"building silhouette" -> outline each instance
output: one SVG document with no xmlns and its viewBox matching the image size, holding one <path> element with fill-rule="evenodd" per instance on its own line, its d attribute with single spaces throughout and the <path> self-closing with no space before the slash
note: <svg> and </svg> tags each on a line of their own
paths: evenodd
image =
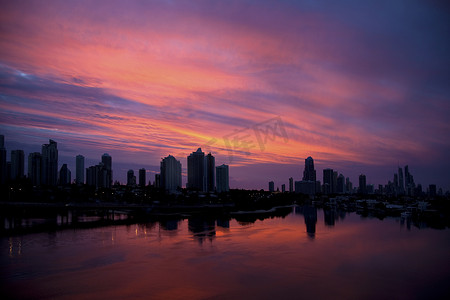
<svg viewBox="0 0 450 300">
<path fill-rule="evenodd" d="M 42 174 L 41 178 L 42 184 L 56 186 L 58 179 L 58 154 L 57 143 L 50 139 L 48 144 L 42 144 Z"/>
<path fill-rule="evenodd" d="M 155 188 L 161 188 L 161 175 L 159 174 L 155 174 L 155 178 L 154 185 Z"/>
<path fill-rule="evenodd" d="M 333 169 L 328 168 L 323 170 L 323 193 L 326 194 L 331 194 L 333 191 Z"/>
<path fill-rule="evenodd" d="M 362 175 L 359 175 L 359 193 L 365 195 L 363 194 L 367 194 L 367 190 L 366 177 L 364 174 L 360 174 Z"/>
<path fill-rule="evenodd" d="M 102 163 L 104 167 L 102 176 L 103 174 L 102 187 L 110 188 L 112 185 L 113 180 L 112 165 L 112 158 L 108 153 L 104 153 L 102 156 Z"/>
<path fill-rule="evenodd" d="M 216 167 L 216 185 L 217 191 L 218 193 L 227 192 L 229 191 L 229 169 L 228 165 L 223 164 L 220 166 Z"/>
<path fill-rule="evenodd" d="M 293 179 L 291 176 L 289 179 L 289 191 L 291 194 L 294 190 L 294 186 Z"/>
<path fill-rule="evenodd" d="M 76 184 L 84 184 L 85 180 L 85 166 L 84 168 L 85 163 L 85 159 L 83 155 L 77 155 L 76 158 Z"/>
<path fill-rule="evenodd" d="M 214 192 L 215 190 L 215 171 L 216 173 L 215 164 L 215 160 L 214 156 L 210 153 L 209 154 L 205 156 L 205 160 L 204 167 L 205 165 L 204 176 L 204 186 L 203 190 L 207 192 Z"/>
<path fill-rule="evenodd" d="M 404 194 L 405 190 L 404 189 L 404 183 L 403 172 L 401 167 L 399 167 L 398 170 L 399 190 L 399 194 Z"/>
<path fill-rule="evenodd" d="M 305 165 L 303 175 L 303 181 L 311 181 L 315 182 L 316 180 L 316 172 L 314 168 L 314 162 L 311 156 L 310 156 L 306 159 L 305 160 Z"/>
<path fill-rule="evenodd" d="M 40 186 L 41 184 L 42 163 L 42 157 L 41 153 L 37 152 L 33 152 L 35 153 L 30 153 L 28 157 L 28 177 L 30 180 L 33 186 Z"/>
<path fill-rule="evenodd" d="M 337 177 L 337 185 L 336 192 L 340 194 L 344 194 L 346 191 L 345 177 L 341 174 Z"/>
<path fill-rule="evenodd" d="M 6 183 L 7 175 L 7 163 L 6 156 L 7 158 L 7 153 L 6 149 L 4 145 L 4 135 L 0 135 L 0 184 L 4 184 Z"/>
<path fill-rule="evenodd" d="M 12 150 L 11 153 L 11 179 L 13 180 L 20 179 L 24 177 L 24 151 L 22 150 Z"/>
<path fill-rule="evenodd" d="M 160 179 L 161 187 L 166 191 L 171 193 L 175 192 L 180 189 L 182 185 L 181 174 L 181 164 L 176 158 L 171 155 L 161 160 L 160 169 Z"/>
<path fill-rule="evenodd" d="M 139 186 L 144 187 L 146 186 L 146 170 L 145 168 L 141 168 L 140 170 L 139 168 Z"/>
<path fill-rule="evenodd" d="M 202 148 L 198 148 L 196 152 L 191 153 L 187 158 L 187 171 L 188 175 L 187 182 L 187 188 L 191 190 L 203 191 L 204 186 L 205 160 L 205 156 L 201 149 Z"/>
<path fill-rule="evenodd" d="M 128 169 L 127 176 L 127 184 L 128 186 L 132 186 L 136 185 L 136 177 L 134 176 L 134 172 L 131 168 L 129 171 Z"/>
<path fill-rule="evenodd" d="M 275 182 L 271 181 L 269 183 L 269 192 L 274 192 L 274 183 Z"/>
<path fill-rule="evenodd" d="M 67 164 L 63 164 L 59 172 L 59 184 L 62 185 L 69 185 L 71 182 L 71 171 L 68 169 Z"/>
</svg>

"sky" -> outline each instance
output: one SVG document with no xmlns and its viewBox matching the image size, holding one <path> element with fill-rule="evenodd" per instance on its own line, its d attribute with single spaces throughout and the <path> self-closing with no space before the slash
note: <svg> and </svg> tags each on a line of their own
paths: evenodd
<svg viewBox="0 0 450 300">
<path fill-rule="evenodd" d="M 26 154 L 41 150 L 41 145 L 52 139 L 58 143 L 60 165 L 67 162 L 74 178 L 76 154 L 86 156 L 86 167 L 98 163 L 103 153 L 112 155 L 114 179 L 124 183 L 128 169 L 146 168 L 148 176 L 152 181 L 162 158 L 171 154 L 181 162 L 186 183 L 186 157 L 199 147 L 215 156 L 217 165 L 230 165 L 230 188 L 266 188 L 272 179 L 278 188 L 291 177 L 301 181 L 306 157 L 313 156 L 318 179 L 322 181 L 322 169 L 332 168 L 347 177 L 357 186 L 359 174 L 366 174 L 368 184 L 387 184 L 399 167 L 407 165 L 416 182 L 426 186 L 433 183 L 446 190 L 450 189 L 450 7 L 447 1 L 385 0 L 371 1 L 90 1 L 0 1 L 0 134 L 5 135 L 6 150 L 23 149 Z"/>
</svg>

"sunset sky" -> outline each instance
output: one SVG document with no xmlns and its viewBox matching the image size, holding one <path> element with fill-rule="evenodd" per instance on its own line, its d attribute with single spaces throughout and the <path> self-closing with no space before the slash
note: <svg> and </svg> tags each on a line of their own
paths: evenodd
<svg viewBox="0 0 450 300">
<path fill-rule="evenodd" d="M 114 179 L 125 182 L 127 169 L 147 168 L 149 179 L 153 180 L 162 157 L 172 154 L 182 163 L 184 184 L 186 180 L 186 156 L 200 147 L 213 153 L 217 164 L 230 164 L 230 188 L 267 188 L 271 179 L 279 187 L 291 177 L 301 181 L 305 157 L 314 157 L 318 179 L 322 181 L 322 169 L 330 167 L 347 176 L 357 186 L 359 173 L 366 174 L 368 183 L 377 185 L 392 180 L 398 166 L 408 165 L 416 183 L 426 186 L 433 182 L 446 190 L 450 189 L 450 9 L 447 1 L 382 0 L 376 1 L 109 1 L 0 1 L 0 134 L 5 135 L 6 150 L 24 149 L 26 157 L 51 139 L 58 142 L 60 164 L 67 163 L 75 176 L 75 156 L 80 153 L 86 157 L 86 167 L 98 163 L 105 151 L 112 156 Z"/>
</svg>

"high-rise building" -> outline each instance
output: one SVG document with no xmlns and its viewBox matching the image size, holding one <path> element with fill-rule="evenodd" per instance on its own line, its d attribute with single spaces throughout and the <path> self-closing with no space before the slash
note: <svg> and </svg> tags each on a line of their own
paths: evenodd
<svg viewBox="0 0 450 300">
<path fill-rule="evenodd" d="M 332 188 L 332 192 L 333 194 L 337 193 L 337 179 L 338 175 L 337 171 L 334 171 L 333 174 Z"/>
<path fill-rule="evenodd" d="M 164 190 L 172 193 L 176 191 L 181 188 L 182 183 L 181 174 L 181 164 L 176 158 L 171 155 L 161 160 L 160 169 L 160 174 L 161 186 Z"/>
<path fill-rule="evenodd" d="M 50 139 L 48 144 L 42 144 L 42 173 L 41 180 L 43 184 L 49 185 L 53 185 L 53 186 L 57 184 L 58 176 L 58 154 L 57 143 Z"/>
<path fill-rule="evenodd" d="M 207 192 L 214 192 L 215 190 L 215 160 L 214 156 L 210 153 L 209 154 L 205 156 L 205 160 L 204 165 L 205 168 L 204 173 L 204 186 L 203 190 Z"/>
<path fill-rule="evenodd" d="M 112 167 L 112 158 L 108 153 L 104 153 L 102 156 L 102 162 L 104 167 L 104 171 L 103 171 L 105 178 L 102 180 L 104 183 L 103 187 L 110 188 L 111 188 L 113 180 Z"/>
<path fill-rule="evenodd" d="M 333 191 L 332 186 L 333 188 L 333 169 L 327 168 L 323 170 L 323 193 L 326 194 L 331 194 Z"/>
<path fill-rule="evenodd" d="M 348 176 L 346 179 L 346 192 L 348 193 L 352 193 L 353 189 L 352 182 L 351 184 L 350 180 Z"/>
<path fill-rule="evenodd" d="M 85 166 L 84 168 L 85 163 L 85 159 L 83 155 L 77 155 L 76 158 L 76 183 L 79 184 L 84 184 L 85 182 Z"/>
<path fill-rule="evenodd" d="M 274 192 L 274 183 L 275 182 L 271 181 L 269 183 L 269 192 Z"/>
<path fill-rule="evenodd" d="M 361 174 L 359 177 L 359 193 L 362 194 L 367 194 L 367 190 L 366 177 L 364 174 Z"/>
<path fill-rule="evenodd" d="M 155 188 L 160 188 L 161 186 L 161 175 L 159 174 L 155 174 L 155 178 L 154 185 Z"/>
<path fill-rule="evenodd" d="M 227 192 L 229 191 L 229 169 L 228 165 L 223 164 L 220 166 L 216 167 L 216 185 L 217 191 L 218 193 Z"/>
<path fill-rule="evenodd" d="M 286 189 L 286 185 L 284 184 L 282 184 L 281 188 L 282 186 L 282 193 L 285 193 Z"/>
<path fill-rule="evenodd" d="M 146 170 L 145 168 L 141 168 L 140 170 L 139 168 L 139 186 L 144 187 L 146 186 Z"/>
<path fill-rule="evenodd" d="M 294 190 L 294 186 L 293 179 L 291 176 L 289 179 L 289 191 L 291 194 Z"/>
<path fill-rule="evenodd" d="M 7 173 L 7 160 L 6 162 L 7 153 L 6 149 L 4 145 L 4 135 L 0 135 L 0 184 L 4 184 L 6 183 Z"/>
<path fill-rule="evenodd" d="M 134 186 L 136 183 L 136 177 L 134 176 L 134 172 L 131 168 L 129 171 L 128 169 L 127 176 L 127 185 L 130 186 Z"/>
<path fill-rule="evenodd" d="M 62 185 L 69 185 L 71 182 L 71 171 L 68 169 L 67 164 L 63 164 L 59 172 L 59 184 Z"/>
<path fill-rule="evenodd" d="M 311 181 L 315 182 L 316 180 L 316 172 L 314 168 L 314 162 L 311 156 L 306 159 L 305 160 L 305 166 L 303 174 L 303 181 Z"/>
<path fill-rule="evenodd" d="M 42 157 L 41 153 L 37 152 L 33 152 L 35 153 L 30 153 L 28 157 L 28 177 L 30 180 L 33 186 L 39 186 L 41 183 L 42 163 Z"/>
<path fill-rule="evenodd" d="M 405 189 L 404 188 L 403 172 L 401 167 L 399 167 L 398 170 L 399 187 L 399 192 L 400 194 L 404 194 Z"/>
<path fill-rule="evenodd" d="M 336 192 L 340 194 L 341 194 L 345 193 L 346 187 L 345 182 L 345 178 L 341 173 L 337 178 L 337 185 Z"/>
<path fill-rule="evenodd" d="M 13 180 L 20 179 L 24 177 L 24 151 L 22 150 L 12 150 L 11 153 L 11 179 Z"/>
<path fill-rule="evenodd" d="M 204 154 L 200 147 L 196 152 L 194 152 L 187 157 L 187 171 L 188 175 L 187 182 L 187 188 L 192 190 L 203 191 L 204 172 L 205 170 L 204 164 L 205 164 Z"/>
</svg>

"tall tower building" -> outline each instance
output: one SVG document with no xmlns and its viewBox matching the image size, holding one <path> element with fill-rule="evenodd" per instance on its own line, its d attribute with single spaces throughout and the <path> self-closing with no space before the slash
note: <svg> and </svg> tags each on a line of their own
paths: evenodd
<svg viewBox="0 0 450 300">
<path fill-rule="evenodd" d="M 291 194 L 294 190 L 294 186 L 293 179 L 291 176 L 289 179 L 289 191 Z"/>
<path fill-rule="evenodd" d="M 205 164 L 204 179 L 205 185 L 204 183 L 204 188 L 203 190 L 207 192 L 214 192 L 215 190 L 215 158 L 209 152 L 209 154 L 205 156 Z"/>
<path fill-rule="evenodd" d="M 35 153 L 30 153 L 28 157 L 28 178 L 30 179 L 33 186 L 39 186 L 41 183 L 42 163 L 42 155 L 38 152 L 33 152 Z"/>
<path fill-rule="evenodd" d="M 269 192 L 274 192 L 274 181 L 270 181 L 269 184 Z"/>
<path fill-rule="evenodd" d="M 404 184 L 403 175 L 403 171 L 401 167 L 399 167 L 398 170 L 399 187 L 399 189 L 400 194 L 403 194 L 404 192 Z"/>
<path fill-rule="evenodd" d="M 104 172 L 105 174 L 104 183 L 105 181 L 104 187 L 109 188 L 111 188 L 113 179 L 112 172 L 112 158 L 108 153 L 104 153 L 102 156 L 102 162 L 104 167 L 106 171 Z"/>
<path fill-rule="evenodd" d="M 303 174 L 303 181 L 311 181 L 315 182 L 316 180 L 316 172 L 314 168 L 314 162 L 311 156 L 306 159 L 305 160 L 305 166 Z"/>
<path fill-rule="evenodd" d="M 140 170 L 139 168 L 139 186 L 141 187 L 145 187 L 146 185 L 146 170 L 145 168 L 141 168 Z"/>
<path fill-rule="evenodd" d="M 345 181 L 345 177 L 341 174 L 337 177 L 337 185 L 336 192 L 341 194 L 345 193 L 346 187 Z"/>
<path fill-rule="evenodd" d="M 359 193 L 362 194 L 367 194 L 367 190 L 366 177 L 364 174 L 361 174 L 359 177 Z"/>
<path fill-rule="evenodd" d="M 41 179 L 43 184 L 49 185 L 53 185 L 53 186 L 57 184 L 58 176 L 58 154 L 57 143 L 50 139 L 48 144 L 42 144 L 42 175 Z"/>
<path fill-rule="evenodd" d="M 228 192 L 229 190 L 229 169 L 228 165 L 223 164 L 220 166 L 216 167 L 216 182 L 217 192 L 219 193 L 224 192 Z"/>
<path fill-rule="evenodd" d="M 334 191 L 332 190 L 333 184 L 333 169 L 328 168 L 323 170 L 323 193 L 326 194 L 330 194 Z"/>
<path fill-rule="evenodd" d="M 0 135 L 0 184 L 4 184 L 6 183 L 7 173 L 7 163 L 6 159 L 7 155 L 6 149 L 4 145 L 4 135 Z"/>
<path fill-rule="evenodd" d="M 128 169 L 127 176 L 127 184 L 128 186 L 132 186 L 136 184 L 136 177 L 134 176 L 134 172 L 131 168 L 129 171 Z"/>
<path fill-rule="evenodd" d="M 85 182 L 85 166 L 84 168 L 85 163 L 85 159 L 83 155 L 77 155 L 76 158 L 76 183 L 79 184 L 84 184 Z"/>
<path fill-rule="evenodd" d="M 68 169 L 67 164 L 63 164 L 59 172 L 59 184 L 62 185 L 69 185 L 71 182 L 71 171 Z"/>
<path fill-rule="evenodd" d="M 192 190 L 203 191 L 204 169 L 205 160 L 204 159 L 204 154 L 200 147 L 196 152 L 194 152 L 187 157 L 187 162 L 188 166 L 187 171 L 188 175 L 187 188 Z"/>
<path fill-rule="evenodd" d="M 24 151 L 22 150 L 12 150 L 11 153 L 11 179 L 13 180 L 20 179 L 24 177 Z"/>
<path fill-rule="evenodd" d="M 164 190 L 172 193 L 177 191 L 181 187 L 182 183 L 181 174 L 181 164 L 176 158 L 171 155 L 161 160 L 160 169 L 160 182 L 161 186 Z"/>
</svg>

